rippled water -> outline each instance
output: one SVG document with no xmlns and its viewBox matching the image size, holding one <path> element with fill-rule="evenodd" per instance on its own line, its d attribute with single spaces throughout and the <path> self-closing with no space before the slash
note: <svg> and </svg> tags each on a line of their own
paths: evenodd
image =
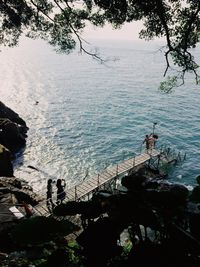
<svg viewBox="0 0 200 267">
<path fill-rule="evenodd" d="M 159 135 L 159 143 L 168 145 L 187 154 L 187 159 L 181 166 L 177 166 L 172 175 L 172 179 L 187 184 L 195 184 L 195 178 L 200 172 L 199 168 L 200 156 L 200 115 L 199 111 L 200 89 L 189 76 L 184 86 L 177 88 L 175 92 L 167 95 L 157 91 L 165 68 L 164 56 L 158 50 L 160 43 L 144 44 L 140 42 L 129 43 L 125 42 L 102 42 L 98 44 L 103 56 L 116 57 L 120 59 L 109 62 L 105 65 L 100 64 L 85 55 L 80 55 L 76 53 L 69 55 L 60 55 L 55 53 L 52 48 L 39 41 L 23 41 L 18 48 L 3 50 L 0 54 L 1 59 L 0 72 L 0 85 L 1 101 L 16 111 L 25 120 L 30 128 L 25 151 L 18 159 L 16 163 L 15 175 L 27 179 L 35 189 L 40 190 L 45 187 L 47 178 L 51 177 L 56 178 L 61 177 L 66 179 L 68 185 L 72 185 L 83 178 L 88 168 L 90 177 L 110 164 L 115 164 L 139 152 L 144 136 L 152 131 L 152 122 L 158 122 L 156 131 Z M 39 171 L 33 170 L 27 167 L 29 165 L 37 167 Z M 199 56 L 199 48 L 195 53 Z M 34 105 L 36 101 L 40 101 L 38 105 Z M 182 177 L 181 181 L 177 177 Z"/>
</svg>

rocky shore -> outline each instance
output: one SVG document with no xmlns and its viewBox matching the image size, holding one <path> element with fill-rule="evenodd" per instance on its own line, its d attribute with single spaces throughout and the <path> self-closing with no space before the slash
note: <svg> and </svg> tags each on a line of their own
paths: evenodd
<svg viewBox="0 0 200 267">
<path fill-rule="evenodd" d="M 29 186 L 27 182 L 15 177 L 14 175 L 12 161 L 15 157 L 15 153 L 20 151 L 21 149 L 25 147 L 28 128 L 24 120 L 20 118 L 18 114 L 13 111 L 1 102 L 0 103 L 0 241 L 0 251 L 5 251 L 7 246 L 9 252 L 9 246 L 7 237 L 5 237 L 5 232 L 9 231 L 10 228 L 17 224 L 18 224 L 19 218 L 26 217 L 26 212 L 24 207 L 24 203 L 28 205 L 34 206 L 38 204 L 41 198 L 33 192 L 32 188 Z M 0 267 L 1 265 L 1 255 L 3 258 L 3 253 L 0 253 Z"/>
<path fill-rule="evenodd" d="M 18 202 L 25 201 L 32 205 L 34 205 L 38 202 L 31 197 L 32 193 L 33 194 L 32 190 L 25 181 L 23 181 L 15 177 L 14 176 L 12 161 L 15 157 L 15 153 L 18 152 L 25 147 L 28 128 L 25 121 L 16 113 L 0 101 L 0 203 L 4 203 L 3 202 L 16 204 Z M 12 197 L 7 197 L 10 195 Z"/>
<path fill-rule="evenodd" d="M 19 117 L 19 115 L 6 106 L 4 103 L 0 102 L 0 176 L 12 177 L 13 175 L 12 161 L 15 157 L 15 153 L 17 152 L 24 147 L 25 147 L 28 128 L 25 122 L 22 118 Z"/>
</svg>

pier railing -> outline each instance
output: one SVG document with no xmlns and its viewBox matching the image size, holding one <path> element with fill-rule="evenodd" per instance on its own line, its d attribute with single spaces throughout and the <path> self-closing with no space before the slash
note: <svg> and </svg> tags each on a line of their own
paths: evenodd
<svg viewBox="0 0 200 267">
<path fill-rule="evenodd" d="M 96 175 L 72 187 L 65 190 L 66 194 L 65 200 L 62 202 L 72 201 L 76 201 L 88 199 L 91 197 L 94 192 L 100 189 L 104 189 L 112 183 L 113 189 L 116 185 L 117 179 L 122 175 L 147 161 L 152 157 L 158 156 L 159 151 L 152 149 L 143 153 L 139 155 L 134 155 L 134 157 L 128 159 L 116 165 L 107 167 L 103 172 Z M 37 205 L 33 207 L 33 211 L 37 214 L 45 216 L 49 216 L 51 212 L 48 208 L 48 201 L 46 198 L 46 193 L 41 196 L 45 199 Z M 55 203 L 57 199 L 57 195 L 54 195 L 51 200 Z"/>
<path fill-rule="evenodd" d="M 140 155 L 135 155 L 131 158 L 127 159 L 116 165 L 107 167 L 103 172 L 99 173 L 88 179 L 79 183 L 72 187 L 65 190 L 66 196 L 64 202 L 71 201 L 78 201 L 88 199 L 92 196 L 93 193 L 101 189 L 107 189 L 108 186 L 114 190 L 116 187 L 116 183 L 119 178 L 126 173 L 130 171 L 153 158 L 153 157 L 157 157 L 161 155 L 169 155 L 170 153 L 174 154 L 173 150 L 165 146 L 161 146 L 159 150 L 153 148 L 148 150 L 144 150 Z M 46 199 L 46 193 L 41 195 L 45 199 L 37 205 L 33 207 L 33 211 L 37 214 L 45 216 L 50 216 L 51 211 L 48 207 L 48 201 L 51 202 L 56 203 L 58 195 L 55 194 L 51 199 Z M 177 158 L 178 160 L 185 159 L 186 155 L 182 157 L 179 151 Z"/>
<path fill-rule="evenodd" d="M 122 175 L 128 172 L 138 166 L 144 163 L 150 159 L 152 157 L 158 156 L 160 152 L 154 149 L 152 149 L 152 150 L 133 157 L 133 158 L 128 159 L 114 166 L 111 166 L 107 168 L 101 173 L 98 174 L 90 179 L 87 180 L 75 186 L 67 191 L 67 196 L 68 200 L 74 200 L 76 201 L 82 198 L 92 192 L 100 188 L 100 187 L 103 188 L 106 184 L 112 180 L 116 180 L 118 178 Z"/>
<path fill-rule="evenodd" d="M 115 189 L 116 185 L 116 182 L 119 177 L 144 163 L 148 161 L 153 157 L 157 157 L 160 153 L 160 151 L 155 149 L 150 149 L 147 151 L 146 149 L 142 154 L 134 155 L 134 157 L 127 159 L 120 163 L 116 165 L 107 167 L 103 172 L 96 175 L 72 187 L 65 190 L 66 194 L 65 200 L 62 202 L 73 201 L 78 201 L 88 199 L 92 196 L 92 194 L 100 189 L 105 189 L 112 184 L 112 188 Z M 47 199 L 41 202 L 33 208 L 35 212 L 47 216 L 49 212 L 47 206 Z M 56 197 L 58 196 L 53 196 L 52 199 L 53 202 L 56 203 Z"/>
</svg>

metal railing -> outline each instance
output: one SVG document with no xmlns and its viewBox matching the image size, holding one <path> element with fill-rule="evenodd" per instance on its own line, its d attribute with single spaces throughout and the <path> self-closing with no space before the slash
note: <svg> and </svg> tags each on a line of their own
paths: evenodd
<svg viewBox="0 0 200 267">
<path fill-rule="evenodd" d="M 130 170 L 136 166 L 136 158 L 140 156 L 141 155 L 139 155 L 134 154 L 133 158 L 132 158 L 125 160 L 121 163 L 119 163 L 115 166 L 111 166 L 106 168 L 101 174 L 99 173 L 95 176 L 85 181 L 81 182 L 73 187 L 69 188 L 65 190 L 66 192 L 65 200 L 62 202 L 71 201 L 77 201 L 87 196 L 87 195 L 92 193 L 96 189 L 105 185 L 109 182 L 114 179 L 117 179 L 118 176 L 123 174 Z M 43 209 L 45 214 L 50 212 L 49 211 L 47 207 L 46 209 L 47 203 L 47 201 L 56 203 L 56 197 L 59 198 L 59 194 L 57 194 L 51 198 L 47 200 L 46 197 L 46 193 L 44 193 L 40 195 L 41 197 L 45 196 L 45 200 L 44 200 L 37 205 L 32 208 L 37 212 L 41 214 Z M 123 165 L 123 163 L 126 164 L 126 168 L 120 170 L 120 165 Z M 152 149 L 147 152 L 144 153 L 148 154 L 150 157 L 153 150 L 154 149 Z M 84 186 L 85 184 L 85 188 L 83 188 Z"/>
</svg>

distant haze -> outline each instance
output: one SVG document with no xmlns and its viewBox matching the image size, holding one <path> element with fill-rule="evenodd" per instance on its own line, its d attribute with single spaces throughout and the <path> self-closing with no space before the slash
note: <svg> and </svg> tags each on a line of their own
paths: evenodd
<svg viewBox="0 0 200 267">
<path fill-rule="evenodd" d="M 133 22 L 128 24 L 128 23 L 122 26 L 121 29 L 113 29 L 111 25 L 106 25 L 105 27 L 101 28 L 95 27 L 91 25 L 87 26 L 87 27 L 84 31 L 83 37 L 88 38 L 114 40 L 138 40 L 139 38 L 139 33 L 142 28 L 142 22 L 140 21 L 138 22 Z"/>
</svg>

